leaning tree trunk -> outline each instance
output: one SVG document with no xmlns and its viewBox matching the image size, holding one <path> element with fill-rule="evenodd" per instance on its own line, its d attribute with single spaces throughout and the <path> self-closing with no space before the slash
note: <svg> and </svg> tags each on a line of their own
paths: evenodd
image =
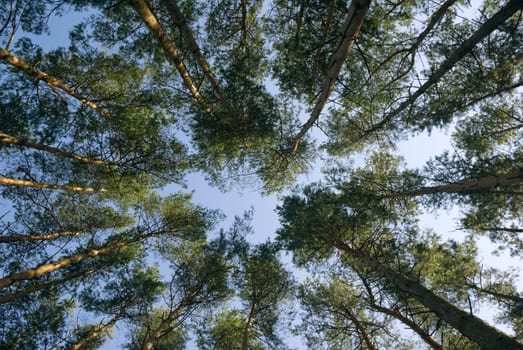
<svg viewBox="0 0 523 350">
<path fill-rule="evenodd" d="M 0 185 L 13 186 L 30 187 L 44 189 L 48 189 L 63 190 L 77 192 L 104 192 L 108 191 L 104 189 L 96 189 L 88 187 L 87 188 L 83 187 L 66 185 L 61 185 L 44 183 L 33 181 L 2 177 L 0 175 Z"/>
<path fill-rule="evenodd" d="M 89 249 L 81 253 L 69 256 L 63 257 L 55 261 L 48 263 L 44 263 L 34 268 L 12 273 L 6 277 L 0 278 L 0 289 L 4 289 L 17 282 L 18 281 L 26 281 L 33 280 L 57 270 L 80 262 L 84 260 L 98 256 L 107 254 L 113 251 L 124 247 L 153 237 L 157 237 L 164 234 L 171 233 L 171 231 L 159 231 L 151 233 L 139 235 L 134 237 L 113 243 L 106 244 L 100 247 Z"/>
<path fill-rule="evenodd" d="M 147 26 L 159 42 L 163 49 L 167 58 L 175 67 L 178 71 L 184 83 L 189 90 L 191 94 L 198 103 L 205 111 L 210 112 L 210 109 L 205 102 L 203 97 L 200 93 L 198 88 L 190 74 L 185 64 L 179 54 L 177 49 L 169 39 L 167 34 L 159 22 L 157 17 L 151 10 L 149 6 L 145 0 L 129 0 L 136 12 Z"/>
<path fill-rule="evenodd" d="M 423 305 L 433 312 L 441 319 L 453 327 L 466 337 L 479 345 L 481 349 L 490 350 L 508 349 L 515 350 L 523 350 L 523 345 L 501 331 L 489 325 L 479 318 L 460 309 L 446 300 L 438 296 L 418 282 L 408 278 L 389 267 L 381 263 L 377 260 L 359 249 L 355 249 L 343 242 L 337 242 L 336 247 L 359 261 L 376 272 L 380 276 L 388 281 L 401 291 L 416 299 Z"/>
<path fill-rule="evenodd" d="M 358 35 L 371 2 L 370 0 L 353 0 L 349 7 L 347 16 L 344 23 L 340 39 L 337 48 L 331 57 L 326 76 L 320 95 L 315 105 L 309 118 L 297 134 L 293 139 L 291 147 L 292 153 L 296 153 L 302 139 L 318 119 L 334 88 L 339 74 L 346 58 L 350 52 L 353 45 Z"/>
<path fill-rule="evenodd" d="M 402 112 L 407 109 L 422 95 L 441 80 L 443 76 L 453 69 L 456 64 L 462 59 L 480 42 L 487 37 L 515 13 L 523 8 L 523 1 L 519 0 L 511 0 L 493 16 L 483 24 L 483 25 L 458 47 L 453 52 L 449 57 L 442 62 L 438 69 L 433 72 L 426 82 L 413 93 L 395 109 L 383 116 L 381 120 L 365 131 L 365 136 L 369 135 L 384 128 L 389 123 Z"/>
<path fill-rule="evenodd" d="M 179 318 L 182 313 L 186 308 L 194 303 L 194 300 L 200 291 L 201 290 L 197 290 L 190 293 L 182 299 L 182 300 L 168 315 L 152 333 L 146 340 L 143 346 L 142 345 L 142 350 L 149 350 L 153 349 L 155 341 L 160 338 L 163 333 L 168 329 L 175 320 Z"/>
<path fill-rule="evenodd" d="M 35 142 L 23 139 L 1 132 L 0 133 L 0 142 L 31 148 L 43 151 L 59 156 L 70 158 L 83 163 L 88 164 L 110 166 L 122 166 L 122 164 L 120 163 L 102 160 L 83 156 L 57 148 L 45 145 Z"/>
<path fill-rule="evenodd" d="M 45 82 L 52 87 L 57 87 L 86 106 L 97 111 L 100 114 L 105 117 L 109 117 L 110 114 L 94 102 L 85 97 L 65 83 L 61 81 L 57 78 L 43 71 L 35 69 L 33 65 L 15 56 L 7 50 L 0 48 L 0 59 L 14 67 L 24 72 L 28 75 L 34 78 Z"/>
<path fill-rule="evenodd" d="M 487 176 L 475 179 L 467 179 L 453 183 L 442 185 L 419 188 L 411 191 L 397 193 L 393 196 L 400 197 L 413 197 L 423 195 L 442 193 L 465 193 L 490 189 L 497 187 L 510 186 L 517 185 L 523 183 L 523 168 L 521 168 L 512 172 L 504 174 Z"/>
</svg>

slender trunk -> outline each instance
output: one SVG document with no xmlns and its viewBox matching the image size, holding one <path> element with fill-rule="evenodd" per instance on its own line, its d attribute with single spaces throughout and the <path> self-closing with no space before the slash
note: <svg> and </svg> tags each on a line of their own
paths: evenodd
<svg viewBox="0 0 523 350">
<path fill-rule="evenodd" d="M 10 302 L 19 298 L 41 290 L 47 290 L 50 288 L 81 277 L 86 277 L 92 274 L 101 268 L 92 268 L 87 270 L 69 274 L 63 278 L 54 280 L 47 282 L 31 286 L 13 293 L 2 295 L 0 298 L 0 304 Z"/>
<path fill-rule="evenodd" d="M 305 12 L 307 5 L 307 0 L 301 0 L 300 3 L 300 8 L 296 22 L 295 43 L 295 47 L 298 47 L 300 38 L 300 33 L 304 20 Z"/>
<path fill-rule="evenodd" d="M 81 235 L 82 231 L 58 231 L 60 232 L 55 232 L 47 234 L 36 235 L 30 234 L 27 235 L 23 234 L 13 234 L 0 236 L 0 243 L 28 242 L 31 241 L 42 241 L 51 240 L 62 237 L 68 237 Z"/>
<path fill-rule="evenodd" d="M 430 346 L 433 350 L 445 350 L 443 346 L 437 342 L 428 334 L 415 322 L 405 316 L 396 310 L 387 308 L 379 305 L 372 302 L 370 305 L 371 307 L 380 312 L 386 314 L 395 318 L 407 326 L 420 336 L 421 339 Z"/>
<path fill-rule="evenodd" d="M 187 42 L 189 50 L 193 53 L 198 63 L 209 80 L 211 84 L 221 100 L 222 104 L 226 107 L 229 106 L 226 96 L 222 88 L 215 75 L 211 69 L 206 59 L 202 53 L 194 37 L 190 28 L 181 11 L 177 5 L 175 0 L 163 0 L 163 2 L 167 8 L 174 23 L 180 30 L 183 38 Z"/>
<path fill-rule="evenodd" d="M 333 19 L 336 6 L 336 0 L 330 0 L 327 12 L 326 24 L 325 25 L 322 32 L 322 37 L 320 43 L 320 45 L 317 50 L 313 59 L 313 67 L 311 71 L 312 72 L 311 77 L 311 82 L 310 84 L 312 89 L 316 80 L 316 74 L 318 70 L 319 63 L 321 54 L 323 52 L 328 36 L 329 31 L 330 31 Z"/>
<path fill-rule="evenodd" d="M 15 56 L 7 50 L 0 48 L 0 59 L 18 69 L 23 71 L 28 75 L 38 80 L 44 81 L 51 87 L 57 87 L 86 106 L 96 111 L 100 114 L 106 117 L 110 116 L 110 114 L 95 103 L 82 95 L 68 85 L 57 78 L 45 72 L 36 69 L 30 64 Z"/>
<path fill-rule="evenodd" d="M 298 149 L 301 140 L 312 127 L 318 119 L 332 92 L 336 83 L 338 76 L 341 71 L 343 64 L 351 49 L 359 32 L 372 0 L 353 0 L 348 10 L 348 13 L 343 26 L 341 37 L 336 49 L 332 55 L 320 96 L 309 118 L 297 134 L 293 139 L 291 147 L 292 153 L 296 153 Z"/>
<path fill-rule="evenodd" d="M 169 60 L 175 67 L 178 71 L 184 83 L 189 90 L 191 94 L 198 103 L 205 111 L 209 112 L 211 111 L 205 102 L 178 52 L 176 48 L 169 39 L 167 34 L 162 27 L 154 13 L 151 10 L 145 0 L 130 0 L 130 2 L 138 14 L 159 42 Z"/>
<path fill-rule="evenodd" d="M 124 317 L 125 313 L 125 309 L 121 309 L 118 314 L 117 314 L 106 323 L 102 325 L 72 345 L 67 349 L 72 350 L 79 350 L 89 342 L 95 339 L 115 325 L 117 321 Z"/>
<path fill-rule="evenodd" d="M 343 308 L 343 310 L 346 315 L 356 328 L 357 332 L 363 339 L 366 345 L 366 349 L 371 350 L 377 350 L 373 343 L 371 338 L 370 336 L 363 325 L 358 319 L 349 309 L 345 308 Z"/>
<path fill-rule="evenodd" d="M 487 176 L 475 179 L 468 179 L 457 182 L 444 185 L 425 187 L 411 191 L 394 194 L 394 196 L 401 197 L 413 197 L 423 195 L 441 193 L 464 193 L 495 188 L 496 187 L 517 185 L 523 183 L 523 168 L 522 168 L 506 174 L 504 174 Z"/>
<path fill-rule="evenodd" d="M 482 320 L 460 309 L 446 300 L 438 296 L 418 282 L 408 278 L 385 265 L 358 249 L 354 249 L 344 242 L 339 242 L 335 244 L 337 248 L 362 262 L 366 266 L 372 269 L 382 277 L 388 281 L 401 291 L 414 298 L 448 324 L 455 328 L 463 335 L 479 345 L 482 349 L 489 350 L 509 349 L 514 350 L 523 350 L 523 345 L 501 331 L 489 325 Z"/>
<path fill-rule="evenodd" d="M 253 303 L 250 310 L 246 324 L 245 328 L 243 333 L 242 346 L 241 350 L 247 350 L 249 349 L 249 345 L 250 335 L 251 335 L 255 320 L 255 315 L 257 310 L 257 306 L 256 303 Z"/>
<path fill-rule="evenodd" d="M 383 117 L 381 121 L 375 124 L 369 129 L 364 132 L 368 135 L 381 129 L 394 118 L 413 104 L 416 100 L 433 86 L 440 81 L 443 76 L 447 73 L 481 41 L 495 30 L 515 13 L 523 8 L 523 2 L 520 0 L 511 0 L 493 16 L 488 20 L 446 59 L 441 64 L 439 68 L 432 73 L 428 80 L 395 109 Z"/>
<path fill-rule="evenodd" d="M 242 14 L 241 23 L 241 33 L 242 31 L 241 40 L 241 46 L 244 50 L 247 46 L 247 0 L 241 0 L 241 10 Z"/>
<path fill-rule="evenodd" d="M 66 185 L 62 185 L 50 184 L 32 181 L 9 178 L 4 177 L 0 177 L 0 185 L 10 186 L 33 187 L 33 188 L 48 189 L 64 190 L 78 192 L 108 192 L 104 189 L 96 189 L 88 187 L 87 188 L 83 187 Z"/>
<path fill-rule="evenodd" d="M 112 162 L 103 160 L 86 157 L 70 152 L 65 151 L 58 148 L 53 147 L 44 145 L 31 141 L 19 138 L 0 132 L 0 142 L 31 148 L 43 151 L 57 155 L 73 159 L 79 161 L 83 163 L 96 165 L 115 166 L 121 166 L 122 164 L 116 162 Z"/>
<path fill-rule="evenodd" d="M 512 233 L 523 233 L 523 228 L 505 227 L 482 227 L 478 229 L 484 231 L 500 231 Z"/>
<path fill-rule="evenodd" d="M 377 304 L 375 298 L 374 294 L 370 286 L 366 280 L 358 273 L 359 276 L 367 291 L 369 302 L 370 307 L 380 312 L 393 317 L 403 323 L 414 331 L 424 341 L 434 350 L 445 350 L 442 345 L 437 342 L 416 323 L 398 311 L 393 309 L 387 308 Z"/>
<path fill-rule="evenodd" d="M 490 289 L 483 288 L 473 284 L 468 284 L 468 286 L 477 291 L 481 293 L 487 294 L 503 300 L 510 301 L 523 304 L 523 297 L 521 297 L 517 295 L 500 293 Z"/>
<path fill-rule="evenodd" d="M 170 328 L 172 323 L 179 317 L 186 307 L 194 303 L 194 299 L 197 295 L 199 291 L 193 291 L 182 299 L 175 309 L 170 312 L 169 314 L 152 333 L 146 340 L 141 350 L 149 350 L 153 349 L 154 344 L 156 340 L 160 338 L 165 331 Z"/>
<path fill-rule="evenodd" d="M 156 237 L 165 234 L 170 233 L 170 231 L 161 231 L 137 236 L 125 240 L 114 243 L 109 243 L 97 248 L 90 249 L 84 252 L 77 254 L 60 258 L 56 261 L 42 264 L 36 267 L 19 272 L 12 273 L 6 277 L 0 278 L 0 289 L 4 289 L 18 281 L 33 280 L 57 270 L 80 262 L 86 259 L 107 254 L 112 251 L 122 248 L 128 245 L 142 241 L 152 237 Z"/>
</svg>

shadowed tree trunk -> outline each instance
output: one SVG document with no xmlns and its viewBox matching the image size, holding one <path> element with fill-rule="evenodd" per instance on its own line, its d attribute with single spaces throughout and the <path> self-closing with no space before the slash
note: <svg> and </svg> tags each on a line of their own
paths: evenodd
<svg viewBox="0 0 523 350">
<path fill-rule="evenodd" d="M 398 115 L 412 105 L 416 100 L 433 86 L 440 81 L 443 76 L 447 73 L 463 58 L 481 41 L 487 37 L 509 18 L 515 13 L 523 8 L 523 2 L 520 0 L 511 0 L 493 16 L 488 20 L 474 33 L 466 40 L 446 59 L 441 63 L 440 67 L 433 72 L 426 82 L 413 93 L 395 109 L 384 116 L 381 121 L 375 124 L 369 129 L 365 131 L 365 136 L 382 129 Z"/>
<path fill-rule="evenodd" d="M 343 242 L 335 242 L 336 247 L 375 271 L 380 277 L 386 279 L 398 289 L 417 300 L 444 321 L 456 329 L 463 335 L 479 345 L 482 349 L 489 350 L 509 349 L 514 350 L 523 350 L 523 344 L 518 343 L 517 341 L 501 331 L 489 325 L 482 320 L 469 313 L 462 310 L 432 292 L 416 281 L 410 279 L 399 273 L 358 249 L 354 249 L 349 245 Z"/>
<path fill-rule="evenodd" d="M 397 193 L 392 196 L 400 197 L 413 197 L 423 195 L 441 193 L 464 193 L 483 190 L 486 190 L 501 186 L 509 186 L 521 184 L 523 181 L 523 168 L 522 168 L 506 174 L 504 174 L 487 176 L 475 179 L 466 179 L 458 182 L 442 185 L 426 187 L 410 191 Z"/>
<path fill-rule="evenodd" d="M 255 320 L 256 308 L 256 303 L 253 303 L 251 307 L 245 327 L 243 334 L 242 345 L 242 349 L 240 350 L 249 350 L 249 345 L 250 335 L 251 335 Z"/>
</svg>

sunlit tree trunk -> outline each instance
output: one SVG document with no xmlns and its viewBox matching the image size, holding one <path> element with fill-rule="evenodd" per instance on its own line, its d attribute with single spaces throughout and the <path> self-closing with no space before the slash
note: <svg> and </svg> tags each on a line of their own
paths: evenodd
<svg viewBox="0 0 523 350">
<path fill-rule="evenodd" d="M 56 155 L 73 159 L 83 163 L 96 165 L 115 166 L 121 166 L 122 164 L 116 162 L 112 162 L 83 156 L 70 152 L 65 151 L 58 148 L 53 147 L 44 145 L 39 143 L 15 137 L 2 132 L 0 132 L 0 142 L 31 148 L 51 153 Z"/>
<path fill-rule="evenodd" d="M 255 320 L 255 316 L 257 307 L 256 303 L 252 303 L 251 307 L 245 327 L 243 334 L 242 345 L 242 350 L 247 350 L 249 349 L 249 345 L 250 335 L 251 335 Z"/>
<path fill-rule="evenodd" d="M 16 186 L 37 188 L 44 189 L 51 189 L 71 191 L 78 192 L 104 192 L 108 191 L 104 189 L 96 189 L 88 187 L 87 188 L 83 187 L 76 186 L 62 185 L 50 184 L 33 181 L 16 179 L 3 177 L 0 177 L 0 185 L 11 186 Z"/>
<path fill-rule="evenodd" d="M 29 241 L 44 241 L 51 240 L 62 237 L 69 237 L 81 235 L 82 231 L 59 231 L 61 232 L 56 232 L 45 234 L 37 235 L 27 234 L 29 235 L 21 234 L 16 234 L 4 235 L 0 236 L 0 243 L 28 242 Z"/>
<path fill-rule="evenodd" d="M 120 312 L 110 319 L 107 323 L 103 324 L 95 330 L 84 337 L 72 345 L 67 349 L 72 350 L 79 350 L 86 345 L 86 344 L 100 336 L 102 334 L 106 332 L 116 324 L 120 319 L 124 317 L 125 313 L 125 309 L 121 309 Z"/>
<path fill-rule="evenodd" d="M 193 53 L 198 63 L 209 80 L 211 84 L 221 100 L 224 107 L 228 107 L 230 105 L 221 86 L 206 59 L 203 55 L 184 17 L 182 12 L 177 5 L 175 0 L 163 0 L 163 2 L 167 8 L 172 19 L 176 26 L 179 28 L 184 39 L 187 42 L 189 50 Z"/>
<path fill-rule="evenodd" d="M 110 252 L 129 245 L 135 243 L 145 240 L 152 237 L 156 237 L 171 232 L 163 231 L 151 233 L 136 236 L 136 237 L 107 244 L 97 248 L 89 249 L 84 252 L 77 254 L 60 258 L 56 261 L 42 264 L 34 268 L 28 269 L 24 271 L 12 273 L 6 277 L 0 278 L 0 289 L 5 289 L 17 281 L 32 280 L 57 270 L 80 262 L 89 258 L 93 258 L 100 255 L 104 255 Z"/>
<path fill-rule="evenodd" d="M 103 268 L 104 266 L 101 267 L 93 268 L 87 270 L 69 274 L 62 278 L 43 283 L 37 284 L 12 293 L 0 296 L 0 304 L 10 302 L 27 295 L 38 291 L 45 290 L 49 290 L 51 287 L 64 284 L 77 278 L 87 277 L 88 276 Z"/>
<path fill-rule="evenodd" d="M 199 291 L 194 291 L 184 297 L 182 301 L 177 305 L 175 309 L 171 310 L 168 315 L 152 333 L 146 340 L 141 350 L 149 350 L 153 349 L 155 341 L 160 338 L 163 333 L 168 329 L 175 320 L 179 318 L 183 311 L 189 306 L 193 304 L 194 299 L 197 295 Z"/>
<path fill-rule="evenodd" d="M 87 98 L 83 96 L 68 85 L 57 78 L 45 72 L 36 69 L 30 64 L 15 56 L 7 50 L 0 48 L 0 60 L 1 60 L 22 71 L 34 78 L 46 82 L 51 87 L 57 87 L 86 106 L 95 110 L 103 116 L 110 116 L 110 114 L 95 103 Z"/>
<path fill-rule="evenodd" d="M 178 52 L 176 48 L 169 39 L 165 31 L 162 27 L 157 18 L 148 5 L 145 0 L 130 0 L 130 2 L 139 16 L 140 16 L 151 32 L 154 35 L 161 45 L 168 59 L 175 67 L 178 71 L 184 83 L 194 98 L 205 111 L 210 112 L 210 109 L 205 102 Z"/>
</svg>

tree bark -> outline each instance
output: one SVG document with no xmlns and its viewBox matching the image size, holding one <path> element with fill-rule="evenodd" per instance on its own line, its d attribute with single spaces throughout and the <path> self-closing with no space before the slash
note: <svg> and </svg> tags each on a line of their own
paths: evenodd
<svg viewBox="0 0 523 350">
<path fill-rule="evenodd" d="M 0 48 L 0 59 L 3 61 L 24 72 L 28 75 L 38 80 L 44 81 L 51 87 L 57 87 L 86 106 L 96 111 L 101 115 L 105 117 L 110 117 L 109 113 L 92 101 L 85 97 L 69 86 L 55 77 L 45 72 L 36 69 L 30 64 L 15 56 L 7 50 Z"/>
<path fill-rule="evenodd" d="M 178 52 L 176 48 L 169 39 L 164 29 L 163 29 L 156 16 L 151 10 L 145 0 L 129 0 L 137 13 L 159 42 L 163 49 L 168 59 L 175 67 L 178 71 L 184 83 L 189 90 L 191 94 L 201 107 L 207 112 L 211 111 L 205 102 Z"/>
<path fill-rule="evenodd" d="M 369 135 L 383 128 L 386 124 L 390 122 L 399 114 L 410 106 L 422 95 L 438 82 L 447 73 L 481 41 L 495 30 L 515 13 L 523 8 L 523 2 L 520 0 L 511 0 L 493 16 L 488 20 L 474 33 L 466 40 L 446 59 L 442 63 L 439 68 L 432 73 L 428 80 L 395 109 L 383 117 L 381 121 L 375 124 L 369 129 L 365 131 L 365 135 Z"/>
<path fill-rule="evenodd" d="M 466 193 L 470 192 L 490 189 L 502 186 L 511 186 L 521 184 L 523 181 L 523 167 L 507 174 L 493 175 L 475 179 L 467 179 L 453 183 L 442 185 L 427 187 L 425 187 L 411 191 L 398 193 L 393 195 L 399 197 L 413 197 L 423 195 L 441 193 Z"/>
<path fill-rule="evenodd" d="M 0 236 L 0 243 L 28 242 L 31 241 L 42 241 L 51 240 L 62 237 L 68 237 L 81 235 L 82 231 L 61 231 L 59 232 L 55 232 L 47 234 L 36 235 L 30 234 L 27 235 L 23 234 L 16 234 L 4 235 Z"/>
<path fill-rule="evenodd" d="M 121 166 L 122 164 L 116 162 L 112 162 L 103 160 L 86 157 L 70 152 L 65 151 L 58 148 L 53 147 L 34 142 L 28 140 L 22 139 L 0 132 L 0 142 L 31 148 L 43 151 L 57 155 L 73 159 L 83 163 L 88 164 L 110 166 Z"/>
<path fill-rule="evenodd" d="M 183 38 L 187 42 L 189 50 L 193 53 L 198 63 L 209 80 L 214 89 L 218 95 L 224 107 L 228 108 L 230 105 L 222 88 L 206 59 L 202 53 L 192 33 L 192 32 L 185 19 L 182 12 L 177 5 L 175 0 L 163 0 L 163 2 L 167 8 L 174 23 L 180 30 Z"/>
<path fill-rule="evenodd" d="M 86 259 L 107 254 L 112 251 L 126 246 L 135 243 L 145 240 L 152 237 L 156 237 L 165 234 L 172 233 L 172 231 L 160 231 L 156 232 L 140 235 L 114 243 L 109 243 L 97 248 L 90 249 L 84 252 L 77 254 L 60 258 L 56 261 L 42 264 L 36 267 L 19 272 L 12 273 L 6 277 L 0 278 L 0 289 L 4 289 L 18 281 L 29 280 L 33 280 L 57 270 L 80 262 Z"/>
<path fill-rule="evenodd" d="M 96 189 L 88 187 L 87 188 L 76 186 L 62 185 L 50 184 L 32 181 L 9 178 L 3 177 L 0 176 L 0 185 L 13 186 L 30 187 L 44 189 L 49 189 L 64 190 L 78 192 L 108 192 L 104 189 Z"/>
<path fill-rule="evenodd" d="M 86 277 L 94 273 L 101 268 L 92 268 L 85 271 L 82 271 L 66 275 L 65 277 L 47 282 L 34 285 L 18 291 L 0 296 L 0 304 L 10 302 L 26 295 L 42 290 L 47 290 L 52 287 L 59 285 L 77 278 Z"/>
<path fill-rule="evenodd" d="M 95 339 L 103 333 L 109 330 L 119 320 L 124 317 L 125 313 L 125 309 L 121 309 L 118 314 L 117 314 L 106 323 L 102 325 L 98 328 L 75 343 L 71 345 L 68 349 L 71 350 L 79 350 L 89 342 Z"/>
<path fill-rule="evenodd" d="M 321 53 L 323 52 L 328 36 L 329 31 L 330 31 L 333 19 L 336 6 L 336 0 L 330 0 L 329 5 L 327 11 L 327 16 L 325 25 L 322 32 L 322 37 L 320 43 L 320 45 L 316 51 L 313 60 L 313 67 L 311 71 L 311 92 L 316 81 L 316 76 L 318 69 Z"/>
<path fill-rule="evenodd" d="M 256 303 L 253 303 L 250 310 L 246 324 L 244 329 L 242 342 L 242 346 L 241 350 L 247 350 L 249 349 L 249 345 L 250 335 L 251 335 L 255 320 L 255 315 L 257 310 L 257 306 Z"/>
<path fill-rule="evenodd" d="M 442 345 L 437 342 L 416 323 L 412 320 L 405 316 L 401 313 L 399 311 L 382 306 L 376 303 L 376 300 L 373 292 L 370 286 L 360 273 L 358 274 L 367 291 L 369 299 L 369 303 L 370 307 L 380 312 L 393 317 L 403 323 L 414 331 L 424 341 L 434 350 L 445 350 Z"/>
<path fill-rule="evenodd" d="M 354 325 L 356 329 L 358 334 L 362 337 L 366 345 L 366 349 L 369 350 L 377 350 L 373 343 L 371 338 L 370 336 L 363 325 L 358 319 L 351 311 L 346 308 L 343 308 L 344 313 Z"/>
<path fill-rule="evenodd" d="M 154 343 L 157 339 L 161 337 L 162 335 L 181 314 L 186 307 L 191 305 L 194 301 L 194 299 L 197 295 L 199 291 L 193 291 L 182 299 L 175 309 L 170 312 L 166 319 L 162 320 L 160 324 L 146 340 L 141 350 L 149 350 L 153 349 Z"/>
<path fill-rule="evenodd" d="M 292 153 L 296 153 L 298 149 L 300 142 L 318 119 L 332 92 L 336 83 L 338 76 L 341 71 L 343 64 L 351 49 L 358 35 L 372 0 L 353 0 L 349 7 L 347 16 L 343 25 L 342 33 L 336 49 L 332 55 L 328 69 L 326 73 L 326 77 L 318 100 L 315 105 L 309 118 L 297 134 L 293 139 L 291 147 Z"/>
<path fill-rule="evenodd" d="M 366 266 L 372 269 L 383 278 L 387 280 L 399 290 L 414 298 L 444 321 L 456 329 L 463 335 L 479 345 L 482 349 L 489 350 L 509 349 L 514 350 L 523 350 L 523 344 L 518 343 L 517 341 L 501 331 L 489 325 L 482 320 L 460 309 L 446 300 L 438 296 L 428 289 L 416 281 L 410 279 L 399 273 L 358 249 L 354 249 L 349 245 L 343 242 L 338 242 L 334 244 L 340 250 L 360 261 Z"/>
</svg>

